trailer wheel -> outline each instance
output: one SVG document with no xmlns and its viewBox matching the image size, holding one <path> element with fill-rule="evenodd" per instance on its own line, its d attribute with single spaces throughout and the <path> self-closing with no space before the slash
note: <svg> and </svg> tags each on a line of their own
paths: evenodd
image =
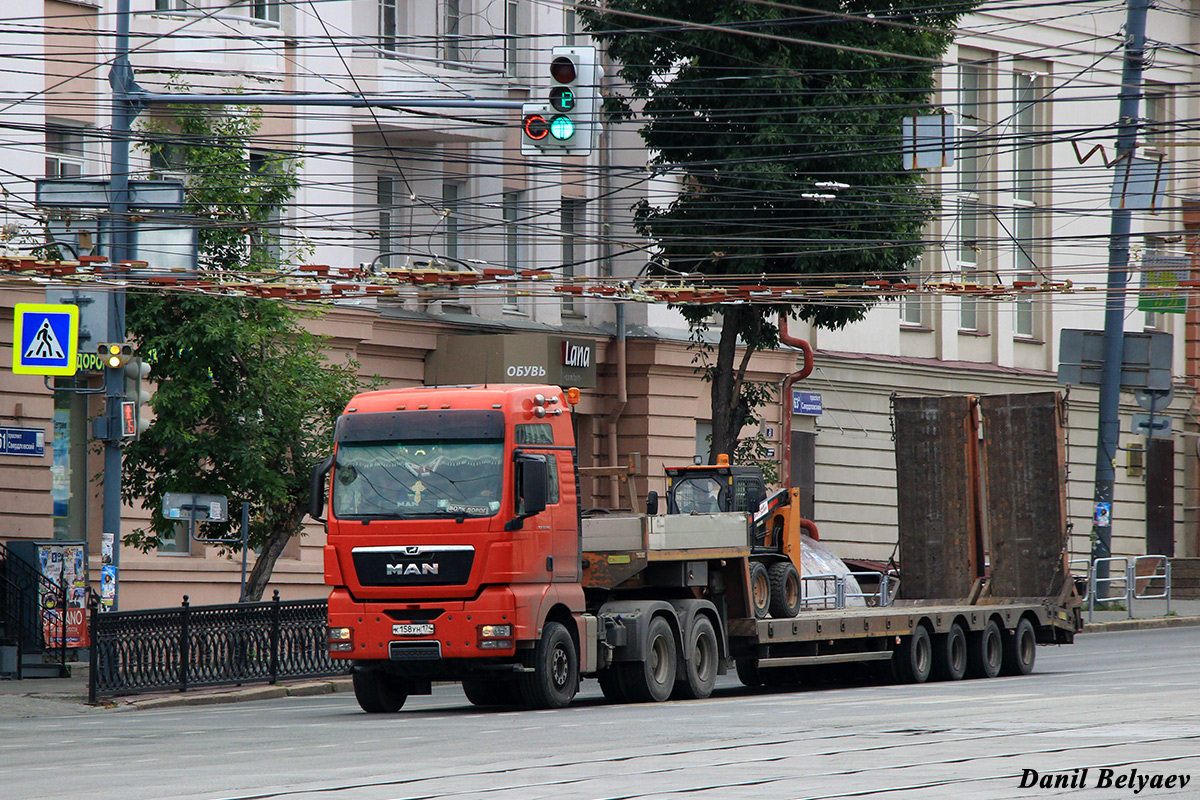
<svg viewBox="0 0 1200 800">
<path fill-rule="evenodd" d="M 968 638 L 968 666 L 967 675 L 973 678 L 994 678 L 1000 673 L 1003 660 L 1003 646 L 1000 628 L 994 620 L 989 620 L 982 631 L 971 633 Z"/>
<path fill-rule="evenodd" d="M 798 615 L 801 605 L 801 584 L 799 572 L 791 561 L 773 563 L 768 569 L 770 588 L 770 616 L 777 618 L 792 618 Z"/>
<path fill-rule="evenodd" d="M 893 660 L 897 680 L 902 683 L 924 683 L 930 676 L 933 663 L 933 651 L 931 639 L 928 630 L 924 625 L 918 624 L 893 653 Z"/>
<path fill-rule="evenodd" d="M 762 680 L 758 665 L 757 659 L 737 659 L 735 662 L 735 668 L 738 679 L 744 686 L 754 688 L 762 685 Z"/>
<path fill-rule="evenodd" d="M 1001 672 L 1005 675 L 1026 675 L 1033 671 L 1036 655 L 1037 642 L 1033 626 L 1027 618 L 1022 618 L 1012 633 L 1005 636 Z"/>
<path fill-rule="evenodd" d="M 352 675 L 352 682 L 355 698 L 364 712 L 371 713 L 394 713 L 403 706 L 408 696 L 407 685 L 402 679 L 388 675 L 380 669 L 355 669 Z"/>
<path fill-rule="evenodd" d="M 619 662 L 622 682 L 632 701 L 637 702 L 660 702 L 669 698 L 674 686 L 677 668 L 677 651 L 674 633 L 664 617 L 655 617 L 648 625 L 645 658 L 641 661 Z"/>
<path fill-rule="evenodd" d="M 467 678 L 462 680 L 462 686 L 465 696 L 472 705 L 483 707 L 491 706 L 514 705 L 520 703 L 521 699 L 518 687 L 514 681 L 491 678 Z"/>
<path fill-rule="evenodd" d="M 579 682 L 578 657 L 573 640 L 565 627 L 557 622 L 549 621 L 544 624 L 542 636 L 534 650 L 527 651 L 526 666 L 532 667 L 532 671 L 520 674 L 518 683 L 523 701 L 529 708 L 540 709 L 561 708 L 569 704 L 577 692 Z"/>
<path fill-rule="evenodd" d="M 676 682 L 672 697 L 682 699 L 703 699 L 711 696 L 716 682 L 718 666 L 718 648 L 715 630 L 710 620 L 706 617 L 698 615 L 694 619 L 687 639 L 689 646 L 684 654 L 684 666 L 685 678 Z"/>
<path fill-rule="evenodd" d="M 750 582 L 750 592 L 753 614 L 755 619 L 766 619 L 769 613 L 771 598 L 771 585 L 767 569 L 761 562 L 751 562 L 749 566 Z"/>
<path fill-rule="evenodd" d="M 953 681 L 962 679 L 966 672 L 968 659 L 966 634 L 960 624 L 954 623 L 946 634 L 937 635 L 934 640 L 933 676 L 935 680 L 949 680 Z"/>
</svg>

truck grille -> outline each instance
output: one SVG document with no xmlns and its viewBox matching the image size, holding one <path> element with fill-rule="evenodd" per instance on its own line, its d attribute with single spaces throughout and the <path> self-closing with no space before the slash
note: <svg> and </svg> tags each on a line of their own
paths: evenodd
<svg viewBox="0 0 1200 800">
<path fill-rule="evenodd" d="M 418 642 L 389 642 L 389 656 L 392 661 L 418 661 L 437 660 L 441 658 L 440 642 L 434 641 L 422 641 Z"/>
<path fill-rule="evenodd" d="M 465 585 L 469 578 L 475 553 L 474 547 L 467 545 L 444 545 L 440 546 L 407 546 L 391 547 L 385 546 L 357 547 L 352 550 L 353 565 L 361 586 L 432 586 Z"/>
</svg>

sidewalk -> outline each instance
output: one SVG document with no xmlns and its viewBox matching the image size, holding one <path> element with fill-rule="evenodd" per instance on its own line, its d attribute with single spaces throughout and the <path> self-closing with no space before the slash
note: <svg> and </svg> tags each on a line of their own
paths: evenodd
<svg viewBox="0 0 1200 800">
<path fill-rule="evenodd" d="M 147 693 L 102 700 L 102 704 L 94 707 L 87 705 L 88 687 L 88 663 L 70 663 L 71 677 L 51 679 L 0 680 L 0 718 L 24 718 L 54 715 L 95 713 L 103 711 L 150 709 L 271 699 L 288 696 L 298 697 L 353 691 L 349 677 L 286 681 L 274 686 L 259 684 L 237 687 L 209 687 L 180 692 Z M 1165 601 L 1136 601 L 1134 608 L 1135 618 L 1130 620 L 1128 610 L 1097 610 L 1092 613 L 1093 623 L 1088 623 L 1088 608 L 1083 608 L 1084 634 L 1184 626 L 1200 626 L 1200 600 L 1172 600 L 1170 616 L 1165 616 Z"/>
</svg>

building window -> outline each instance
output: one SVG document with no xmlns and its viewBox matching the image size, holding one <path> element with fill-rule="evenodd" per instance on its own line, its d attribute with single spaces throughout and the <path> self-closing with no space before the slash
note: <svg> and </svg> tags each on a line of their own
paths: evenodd
<svg viewBox="0 0 1200 800">
<path fill-rule="evenodd" d="M 398 0 L 379 0 L 379 48 L 386 54 L 393 54 L 399 52 L 398 23 Z"/>
<path fill-rule="evenodd" d="M 171 533 L 160 537 L 160 543 L 156 550 L 160 554 L 189 555 L 191 551 L 191 542 L 188 530 L 190 525 L 186 522 L 176 522 Z"/>
<path fill-rule="evenodd" d="M 1161 157 L 1167 155 L 1167 146 L 1170 136 L 1170 128 L 1173 117 L 1172 98 L 1168 88 L 1160 84 L 1148 84 L 1145 92 L 1144 117 L 1142 131 L 1142 139 L 1146 154 Z"/>
<path fill-rule="evenodd" d="M 524 238 L 522 226 L 524 191 L 509 191 L 504 193 L 502 205 L 505 254 L 505 267 L 518 271 L 527 269 Z M 506 311 L 520 311 L 519 293 L 514 289 L 506 292 L 504 307 Z"/>
<path fill-rule="evenodd" d="M 46 128 L 45 149 L 45 178 L 52 179 L 77 178 L 85 175 L 86 153 L 84 129 L 77 127 L 50 125 Z"/>
<path fill-rule="evenodd" d="M 1014 169 L 1014 199 L 1032 204 L 1035 200 L 1037 170 L 1036 159 L 1039 149 L 1037 139 L 1038 122 L 1037 118 L 1040 96 L 1039 78 L 1032 73 L 1018 73 L 1014 76 L 1015 90 L 1013 122 L 1015 138 Z"/>
<path fill-rule="evenodd" d="M 576 198 L 563 198 L 561 207 L 562 263 L 562 280 L 565 285 L 571 285 L 575 277 L 582 273 L 576 268 L 576 263 L 583 255 L 579 237 L 583 221 L 584 200 Z M 580 312 L 574 294 L 563 294 L 562 309 L 563 314 L 576 314 Z"/>
<path fill-rule="evenodd" d="M 563 37 L 564 45 L 569 46 L 575 46 L 578 31 L 577 18 L 575 4 L 567 2 L 563 6 Z"/>
<path fill-rule="evenodd" d="M 460 4 L 460 0 L 442 0 L 443 46 L 442 57 L 446 62 L 462 62 L 461 51 L 461 38 L 460 34 L 462 18 Z"/>
<path fill-rule="evenodd" d="M 1015 267 L 1014 280 L 1020 282 L 1035 282 L 1036 264 L 1034 257 L 1035 240 L 1034 231 L 1035 225 L 1034 208 L 1018 208 L 1014 211 L 1014 261 Z M 1034 299 L 1032 295 L 1017 294 L 1014 300 L 1015 317 L 1014 322 L 1014 334 L 1023 337 L 1033 337 L 1036 333 L 1035 326 Z"/>
<path fill-rule="evenodd" d="M 448 181 L 443 183 L 442 190 L 442 212 L 444 216 L 444 248 L 443 253 L 446 258 L 451 260 L 449 266 L 453 268 L 460 268 L 462 259 L 460 239 L 460 224 L 462 187 L 461 183 Z"/>
<path fill-rule="evenodd" d="M 981 152 L 981 132 L 986 126 L 984 105 L 982 101 L 983 67 L 977 64 L 963 63 L 958 67 L 959 90 L 959 117 L 958 126 L 959 152 L 957 157 L 959 193 L 978 196 L 980 189 L 980 174 L 985 154 Z"/>
<path fill-rule="evenodd" d="M 257 20 L 277 23 L 280 21 L 279 8 L 279 0 L 249 0 L 251 18 Z"/>
<path fill-rule="evenodd" d="M 376 265 L 383 268 L 397 266 L 402 262 L 400 256 L 394 254 L 401 244 L 401 239 L 399 230 L 402 210 L 398 202 L 400 177 L 380 173 L 376 178 L 376 202 L 378 217 L 379 252 Z"/>
<path fill-rule="evenodd" d="M 155 0 L 155 11 L 178 11 L 187 10 L 190 6 L 188 0 Z"/>
<path fill-rule="evenodd" d="M 276 207 L 259 226 L 251 231 L 251 240 L 252 248 L 257 251 L 268 264 L 273 266 L 282 263 L 282 210 Z M 252 150 L 248 155 L 250 173 L 259 174 L 267 170 L 271 162 L 279 158 L 277 154 Z"/>
<path fill-rule="evenodd" d="M 908 326 L 922 326 L 926 323 L 923 311 L 923 303 L 925 299 L 921 294 L 909 294 L 901 298 L 900 305 L 901 323 Z M 916 259 L 906 267 L 906 282 L 919 285 L 922 281 L 921 260 Z"/>
<path fill-rule="evenodd" d="M 964 283 L 977 282 L 979 251 L 978 241 L 979 213 L 979 204 L 973 200 L 959 200 L 957 226 L 958 231 L 957 264 Z M 959 326 L 962 331 L 980 331 L 978 300 L 972 296 L 964 295 L 961 300 Z"/>
<path fill-rule="evenodd" d="M 504 48 L 505 70 L 510 77 L 516 78 L 520 77 L 520 56 L 523 49 L 523 41 L 520 20 L 520 6 L 518 0 L 506 0 L 506 10 Z"/>
</svg>

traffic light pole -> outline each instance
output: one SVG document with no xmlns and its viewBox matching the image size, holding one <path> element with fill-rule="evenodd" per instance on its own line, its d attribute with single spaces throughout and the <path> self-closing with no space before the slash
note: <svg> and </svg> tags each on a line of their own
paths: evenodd
<svg viewBox="0 0 1200 800">
<path fill-rule="evenodd" d="M 1112 211 L 1100 392 L 1091 555 L 1098 595 L 1108 597 L 1109 562 L 1099 560 L 1111 557 L 1113 505 L 1120 423 L 1119 412 L 1121 371 L 1123 355 L 1125 293 L 1128 281 L 1127 271 L 1131 228 L 1131 210 L 1118 208 Z M 1126 24 L 1126 43 L 1120 93 L 1115 162 L 1124 167 L 1123 161 L 1133 158 L 1138 128 L 1138 112 L 1143 70 L 1146 20 L 1150 0 L 1128 0 Z"/>
<path fill-rule="evenodd" d="M 133 122 L 148 103 L 325 106 L 391 108 L 438 108 L 520 110 L 522 102 L 487 98 L 435 98 L 383 96 L 295 94 L 218 95 L 154 93 L 145 91 L 136 84 L 129 58 L 130 0 L 116 0 L 114 58 L 109 77 L 112 95 L 110 198 L 107 225 L 110 263 L 115 270 L 132 255 L 129 210 L 130 144 Z M 117 575 L 110 609 L 117 610 L 120 580 L 122 437 L 121 404 L 124 398 L 125 370 L 119 367 L 105 369 L 105 410 L 102 531 L 113 535 L 112 565 Z M 111 291 L 108 342 L 125 342 L 125 290 L 119 285 Z"/>
</svg>

